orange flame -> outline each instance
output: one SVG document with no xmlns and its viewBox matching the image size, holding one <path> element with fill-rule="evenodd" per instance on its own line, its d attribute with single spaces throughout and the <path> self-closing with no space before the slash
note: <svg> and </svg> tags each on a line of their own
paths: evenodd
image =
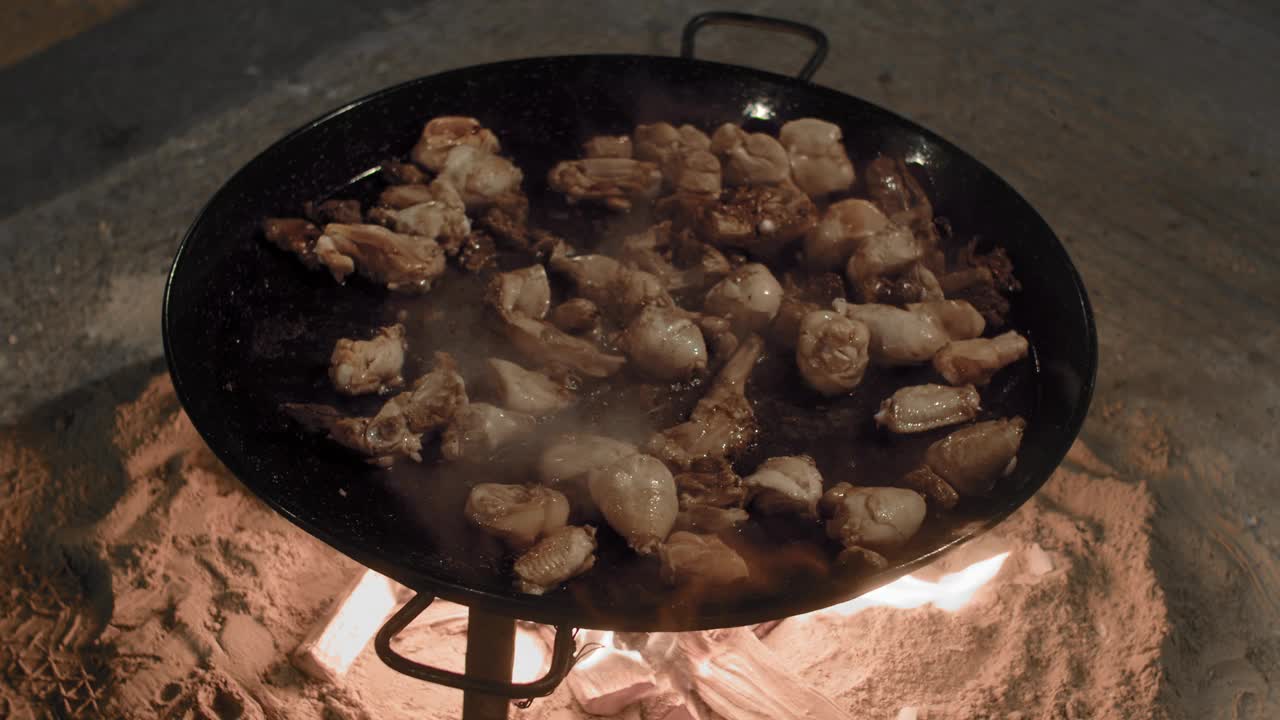
<svg viewBox="0 0 1280 720">
<path fill-rule="evenodd" d="M 1006 552 L 973 564 L 963 570 L 942 576 L 937 582 L 928 582 L 908 575 L 882 587 L 849 601 L 798 617 L 807 618 L 816 615 L 836 615 L 847 617 L 872 607 L 883 606 L 905 609 L 916 608 L 931 604 L 939 609 L 957 611 L 966 605 L 979 589 L 995 577 L 1008 557 L 1010 552 Z"/>
</svg>

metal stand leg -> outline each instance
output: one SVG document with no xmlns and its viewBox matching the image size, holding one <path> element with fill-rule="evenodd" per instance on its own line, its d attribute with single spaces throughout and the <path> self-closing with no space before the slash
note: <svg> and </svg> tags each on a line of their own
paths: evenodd
<svg viewBox="0 0 1280 720">
<path fill-rule="evenodd" d="M 466 676 L 503 683 L 510 683 L 514 660 L 515 622 L 513 618 L 495 615 L 471 607 L 469 614 L 465 668 Z M 509 698 L 466 691 L 464 695 L 462 720 L 507 720 Z"/>
</svg>

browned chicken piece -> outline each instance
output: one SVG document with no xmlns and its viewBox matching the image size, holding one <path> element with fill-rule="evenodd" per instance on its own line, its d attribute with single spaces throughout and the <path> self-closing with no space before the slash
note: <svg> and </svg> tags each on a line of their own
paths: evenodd
<svg viewBox="0 0 1280 720">
<path fill-rule="evenodd" d="M 703 333 L 704 339 L 710 351 L 709 367 L 714 369 L 725 362 L 736 351 L 740 344 L 740 339 L 734 331 L 733 326 L 727 319 L 718 316 L 702 314 L 695 319 Z"/>
<path fill-rule="evenodd" d="M 686 312 L 670 307 L 650 306 L 644 308 L 626 328 L 618 342 L 619 349 L 625 353 L 633 367 L 648 376 L 659 380 L 670 381 L 686 380 L 707 369 L 708 355 L 702 332 Z"/>
<path fill-rule="evenodd" d="M 594 528 L 590 526 L 565 526 L 543 539 L 515 561 L 513 568 L 516 578 L 516 589 L 529 594 L 541 595 L 555 588 L 562 583 L 589 570 L 594 566 L 596 545 Z"/>
<path fill-rule="evenodd" d="M 753 509 L 769 514 L 784 513 L 796 513 L 806 517 L 816 517 L 818 503 L 823 491 L 823 479 L 813 459 L 806 455 L 772 457 L 760 465 L 754 473 L 743 478 L 743 483 L 749 494 Z"/>
<path fill-rule="evenodd" d="M 536 485 L 516 485 L 489 483 L 480 483 L 471 488 L 464 510 L 467 520 L 487 533 L 502 539 L 511 549 L 522 550 L 531 547 L 534 543 L 566 526 L 570 509 L 568 500 L 561 492 Z"/>
<path fill-rule="evenodd" d="M 504 410 L 488 403 L 471 403 L 458 410 L 449 426 L 444 431 L 441 442 L 441 450 L 445 459 L 452 461 L 462 459 L 472 460 L 483 459 L 491 455 L 500 447 L 510 441 L 533 430 L 536 424 L 535 417 L 524 413 Z"/>
<path fill-rule="evenodd" d="M 942 328 L 934 324 L 929 317 L 889 305 L 877 304 L 850 304 L 836 300 L 835 309 L 847 316 L 865 324 L 870 333 L 869 351 L 871 360 L 881 366 L 892 366 L 918 364 L 929 361 L 950 339 Z"/>
<path fill-rule="evenodd" d="M 996 372 L 1025 357 L 1030 349 L 1027 340 L 1015 331 L 1009 331 L 993 338 L 977 338 L 950 342 L 933 357 L 934 369 L 950 383 L 955 385 L 964 384 L 986 385 Z"/>
<path fill-rule="evenodd" d="M 450 183 L 456 188 L 468 210 L 476 210 L 492 206 L 503 198 L 520 193 L 520 187 L 523 177 L 522 173 L 510 160 L 469 145 L 459 145 L 449 151 L 447 158 L 438 178 Z"/>
<path fill-rule="evenodd" d="M 677 161 L 680 157 L 698 151 L 708 151 L 711 146 L 711 139 L 700 130 L 690 125 L 683 125 L 678 129 L 666 122 L 646 125 L 642 124 L 637 126 L 634 132 L 634 155 L 636 159 L 656 163 L 663 172 L 669 186 L 675 186 L 675 167 L 673 161 Z"/>
<path fill-rule="evenodd" d="M 934 215 L 931 202 L 918 182 L 902 160 L 881 155 L 872 160 L 865 169 L 864 180 L 869 195 L 891 221 L 910 229 L 922 243 L 922 256 L 926 265 L 932 271 L 939 272 L 943 270 L 943 258 L 939 246 L 938 232 L 934 224 Z"/>
<path fill-rule="evenodd" d="M 677 491 L 672 474 L 660 460 L 645 454 L 634 454 L 623 458 L 610 465 L 593 469 L 587 474 L 587 484 L 591 498 L 611 528 L 626 540 L 629 547 L 639 554 L 652 554 L 670 533 L 678 511 Z"/>
<path fill-rule="evenodd" d="M 618 260 L 627 266 L 650 273 L 659 278 L 668 291 L 676 291 L 702 288 L 724 276 L 730 271 L 729 263 L 722 253 L 692 237 L 692 232 L 672 232 L 672 223 L 668 221 L 654 226 L 643 232 L 625 237 L 617 256 Z"/>
<path fill-rule="evenodd" d="M 808 314 L 824 309 L 816 303 L 804 301 L 791 294 L 784 294 L 779 310 L 769 328 L 769 338 L 785 348 L 795 350 L 799 338 L 801 322 Z"/>
<path fill-rule="evenodd" d="M 695 228 L 702 239 L 718 247 L 740 249 L 758 258 L 768 260 L 774 258 L 788 245 L 808 233 L 816 222 L 818 211 L 811 199 L 790 182 L 777 185 L 732 188 L 721 202 L 701 205 L 695 221 Z"/>
<path fill-rule="evenodd" d="M 338 392 L 348 395 L 357 395 L 371 393 L 384 393 L 403 384 L 402 371 L 407 344 L 404 325 L 397 324 L 380 328 L 370 340 L 338 339 L 330 359 L 329 376 Z"/>
<path fill-rule="evenodd" d="M 609 256 L 598 254 L 552 257 L 549 264 L 552 271 L 568 276 L 579 295 L 593 302 L 607 315 L 620 324 L 628 324 L 647 306 L 672 308 L 676 305 L 658 277 L 650 273 L 630 268 Z"/>
<path fill-rule="evenodd" d="M 655 163 L 623 158 L 589 158 L 575 161 L 564 161 L 554 166 L 547 177 L 551 188 L 565 195 L 568 202 L 572 205 L 585 200 L 598 202 L 615 211 L 629 211 L 634 200 L 650 200 L 656 197 L 661 187 L 662 175 Z"/>
<path fill-rule="evenodd" d="M 309 201 L 304 204 L 304 213 L 314 222 L 320 225 L 334 223 L 359 224 L 363 222 L 362 211 L 359 201 L 352 199 L 330 199 L 317 204 Z"/>
<path fill-rule="evenodd" d="M 456 189 L 447 182 L 436 180 L 427 187 L 431 199 L 401 209 L 373 208 L 369 214 L 370 220 L 387 226 L 400 233 L 436 240 L 443 238 L 462 238 L 471 232 L 471 226 L 466 214 L 466 209 Z"/>
<path fill-rule="evenodd" d="M 402 412 L 380 413 L 377 418 L 355 417 L 346 416 L 334 407 L 318 404 L 288 404 L 282 405 L 283 410 L 310 432 L 324 432 L 334 442 L 368 457 L 368 463 L 382 467 L 389 467 L 397 457 L 408 457 L 421 462 L 421 435 L 411 431 Z"/>
<path fill-rule="evenodd" d="M 926 466 L 922 466 L 903 475 L 898 484 L 921 494 L 944 510 L 951 510 L 959 503 L 959 495 L 953 487 L 934 473 Z"/>
<path fill-rule="evenodd" d="M 783 297 L 783 289 L 766 265 L 758 263 L 748 263 L 736 269 L 709 290 L 705 298 L 703 308 L 705 312 L 725 318 L 740 332 L 759 332 L 767 327 L 778 313 Z"/>
<path fill-rule="evenodd" d="M 905 304 L 943 300 L 944 294 L 936 275 L 920 262 L 913 262 L 899 273 L 889 273 L 877 279 L 869 292 L 875 293 L 872 301 L 890 304 Z"/>
<path fill-rule="evenodd" d="M 574 401 L 573 393 L 564 385 L 539 372 L 526 369 L 515 363 L 497 358 L 489 358 L 486 362 L 489 384 L 496 396 L 498 403 L 504 408 L 536 416 L 549 415 L 572 405 Z"/>
<path fill-rule="evenodd" d="M 726 508 L 702 505 L 692 505 L 687 508 L 678 511 L 673 531 L 715 534 L 736 528 L 746 522 L 750 517 L 746 510 L 735 507 Z"/>
<path fill-rule="evenodd" d="M 935 384 L 902 387 L 882 402 L 879 410 L 874 417 L 876 424 L 898 434 L 916 433 L 970 421 L 976 417 L 981 408 L 979 395 L 973 386 L 953 387 Z"/>
<path fill-rule="evenodd" d="M 586 141 L 583 145 L 583 158 L 633 158 L 632 139 L 626 135 L 617 136 L 596 136 Z"/>
<path fill-rule="evenodd" d="M 680 473 L 675 476 L 679 502 L 682 509 L 689 509 L 700 506 L 724 508 L 743 507 L 747 496 L 747 491 L 743 484 L 742 478 L 734 472 L 730 463 L 722 459 L 705 467 L 700 465 L 694 469 Z"/>
<path fill-rule="evenodd" d="M 696 405 L 688 421 L 653 435 L 646 445 L 647 450 L 674 468 L 687 469 L 700 459 L 732 458 L 746 448 L 754 439 L 757 429 L 753 410 L 745 395 L 746 382 L 764 350 L 763 340 L 756 334 L 745 339 L 720 370 L 707 393 Z"/>
<path fill-rule="evenodd" d="M 925 317 L 944 332 L 952 341 L 976 338 L 981 336 L 986 327 L 985 319 L 971 304 L 963 300 L 937 300 L 920 303 L 907 304 L 907 310 L 919 316 Z"/>
<path fill-rule="evenodd" d="M 397 233 L 378 225 L 359 225 L 329 224 L 315 243 L 315 255 L 339 283 L 354 272 L 393 291 L 414 294 L 428 292 L 434 281 L 444 273 L 446 259 L 443 251 L 435 240 Z"/>
<path fill-rule="evenodd" d="M 378 204 L 383 207 L 397 210 L 403 209 L 424 203 L 433 202 L 436 198 L 435 193 L 428 184 L 416 184 L 394 185 L 384 189 L 380 195 Z"/>
<path fill-rule="evenodd" d="M 282 250 L 295 254 L 309 270 L 319 269 L 321 263 L 315 252 L 315 245 L 321 234 L 320 229 L 307 220 L 295 218 L 270 218 L 263 222 L 263 230 L 266 240 Z"/>
<path fill-rule="evenodd" d="M 962 428 L 935 442 L 927 449 L 923 466 L 905 476 L 903 483 L 920 488 L 935 487 L 943 482 L 961 496 L 980 496 L 988 494 L 999 479 L 1013 472 L 1026 423 L 1021 417 L 982 422 Z M 954 500 L 947 504 L 944 492 L 934 497 L 945 507 L 954 506 Z"/>
<path fill-rule="evenodd" d="M 923 524 L 927 508 L 923 497 L 911 490 L 893 487 L 855 487 L 847 483 L 839 483 L 824 494 L 821 501 L 822 515 L 828 518 L 826 526 L 828 536 L 850 549 L 857 548 L 879 553 L 900 547 L 912 538 Z M 872 564 L 881 564 L 873 559 Z"/>
<path fill-rule="evenodd" d="M 831 310 L 816 310 L 802 317 L 796 342 L 796 363 L 801 376 L 810 387 L 823 395 L 832 396 L 846 394 L 852 391 L 860 384 L 869 362 L 870 331 L 864 323 Z"/>
<path fill-rule="evenodd" d="M 855 250 L 873 234 L 889 226 L 889 219 L 873 204 L 864 199 L 850 198 L 831 204 L 822 218 L 806 236 L 804 246 L 805 259 L 812 270 L 826 271 L 844 269 Z"/>
<path fill-rule="evenodd" d="M 496 237 L 506 246 L 514 249 L 527 250 L 538 240 L 534 236 L 536 232 L 528 227 L 529 202 L 526 196 L 518 191 L 497 197 L 478 219 L 478 224 Z"/>
<path fill-rule="evenodd" d="M 882 286 L 892 283 L 893 277 L 917 264 L 923 256 L 922 246 L 910 230 L 901 226 L 891 225 L 875 232 L 861 241 L 850 257 L 846 267 L 846 279 L 863 302 L 876 302 L 883 292 Z"/>
<path fill-rule="evenodd" d="M 421 136 L 411 153 L 412 159 L 420 165 L 436 172 L 442 171 L 446 166 L 450 152 L 458 146 L 466 146 L 485 154 L 494 155 L 500 151 L 499 141 L 495 134 L 481 125 L 474 117 L 442 116 L 433 119 L 425 125 Z"/>
<path fill-rule="evenodd" d="M 722 175 L 720 162 L 715 155 L 705 150 L 692 150 L 676 154 L 663 165 L 664 175 L 676 192 L 711 197 L 718 196 L 722 189 Z"/>
<path fill-rule="evenodd" d="M 545 366 L 564 368 L 588 377 L 601 378 L 608 377 L 618 372 L 626 363 L 625 357 L 604 352 L 593 342 L 566 333 L 546 321 L 537 320 L 520 315 L 513 315 L 503 326 L 506 336 L 516 349 L 530 359 Z"/>
<path fill-rule="evenodd" d="M 776 139 L 764 133 L 747 133 L 741 127 L 726 123 L 718 128 L 712 136 L 710 151 L 721 159 L 725 184 L 733 185 L 776 185 L 788 180 L 791 174 L 790 158 L 781 143 Z"/>
<path fill-rule="evenodd" d="M 704 535 L 681 531 L 672 534 L 659 550 L 662 579 L 670 584 L 723 585 L 747 578 L 750 572 L 743 557 L 715 535 Z"/>
<path fill-rule="evenodd" d="M 708 207 L 719 205 L 719 196 L 701 193 L 675 192 L 659 198 L 653 205 L 654 216 L 660 220 L 671 222 L 674 229 L 680 231 L 697 229 L 702 214 Z"/>
<path fill-rule="evenodd" d="M 854 169 L 842 143 L 842 130 L 834 124 L 814 118 L 802 118 L 785 123 L 780 129 L 779 140 L 789 156 L 792 179 L 803 191 L 815 198 L 846 190 L 853 184 L 855 177 Z"/>
<path fill-rule="evenodd" d="M 550 319 L 553 325 L 565 332 L 577 335 L 588 334 L 597 330 L 600 326 L 601 313 L 597 305 L 593 302 L 585 298 L 571 298 L 552 309 Z"/>
<path fill-rule="evenodd" d="M 428 175 L 417 166 L 413 164 L 395 161 L 388 161 L 381 164 L 383 177 L 392 185 L 425 184 L 429 180 Z"/>
<path fill-rule="evenodd" d="M 434 365 L 431 371 L 415 380 L 411 389 L 397 395 L 388 400 L 375 418 L 386 416 L 402 415 L 411 431 L 420 435 L 441 429 L 450 423 L 459 409 L 467 405 L 468 399 L 464 380 L 459 373 L 456 360 L 447 352 L 435 352 Z"/>
</svg>

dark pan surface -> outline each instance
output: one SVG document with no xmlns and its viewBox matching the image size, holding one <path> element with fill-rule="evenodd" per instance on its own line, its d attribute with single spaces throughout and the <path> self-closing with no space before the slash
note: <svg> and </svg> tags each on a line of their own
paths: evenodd
<svg viewBox="0 0 1280 720">
<path fill-rule="evenodd" d="M 189 231 L 175 261 L 165 300 L 164 330 L 167 357 L 179 397 L 208 445 L 245 484 L 290 520 L 358 561 L 425 593 L 538 622 L 629 630 L 690 629 L 738 625 L 805 612 L 854 597 L 910 571 L 1005 518 L 1044 483 L 1072 443 L 1087 409 L 1096 363 L 1096 339 L 1086 294 L 1064 249 L 1038 214 L 1007 184 L 962 151 L 914 124 L 856 98 L 769 73 L 676 57 L 582 56 L 523 60 L 457 70 L 397 86 L 346 106 L 284 138 L 246 166 L 217 193 Z M 793 117 L 816 116 L 842 125 L 851 157 L 859 168 L 878 151 L 904 157 L 925 183 L 938 215 L 948 217 L 959 236 L 978 235 L 1007 248 L 1025 290 L 1014 299 L 1013 325 L 1032 339 L 1035 361 L 983 394 L 1009 392 L 1000 403 L 1030 419 L 1016 471 L 992 501 L 969 505 L 893 559 L 898 564 L 872 577 L 836 577 L 806 573 L 798 560 L 791 577 L 749 594 L 693 602 L 659 587 L 637 584 L 634 571 L 609 575 L 611 557 L 566 591 L 539 598 L 515 593 L 495 545 L 461 523 L 461 499 L 469 482 L 524 479 L 501 466 L 378 471 L 296 428 L 277 409 L 282 401 L 328 401 L 324 369 L 334 341 L 358 328 L 391 321 L 403 303 L 360 281 L 339 288 L 325 273 L 307 273 L 296 260 L 262 243 L 257 229 L 262 217 L 298 214 L 303 203 L 346 187 L 354 176 L 410 149 L 426 119 L 441 114 L 474 115 L 498 134 L 506 152 L 525 171 L 526 187 L 537 206 L 546 172 L 555 161 L 577 156 L 579 142 L 593 134 L 629 132 L 636 122 L 691 122 L 708 130 L 725 121 L 768 128 Z M 419 327 L 418 334 L 447 333 L 451 345 L 488 342 L 472 319 L 460 314 L 457 321 Z"/>
</svg>

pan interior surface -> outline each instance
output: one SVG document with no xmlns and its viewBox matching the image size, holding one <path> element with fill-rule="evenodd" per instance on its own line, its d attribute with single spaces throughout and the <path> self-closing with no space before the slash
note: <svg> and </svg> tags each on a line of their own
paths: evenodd
<svg viewBox="0 0 1280 720">
<path fill-rule="evenodd" d="M 856 98 L 768 73 L 700 61 L 636 56 L 586 56 L 523 60 L 458 70 L 407 83 L 358 101 L 291 134 L 250 162 L 215 195 L 185 237 L 174 264 L 165 297 L 164 342 L 176 390 L 195 426 L 220 459 L 253 491 L 293 522 L 362 563 L 421 591 L 507 615 L 548 623 L 638 631 L 695 629 L 739 625 L 810 611 L 856 596 L 930 561 L 946 549 L 989 528 L 1026 501 L 1048 478 L 1074 440 L 1088 405 L 1096 361 L 1096 342 L 1087 297 L 1064 249 L 1038 214 L 999 177 L 960 150 L 916 125 Z M 305 435 L 278 410 L 281 402 L 325 401 L 328 356 L 337 338 L 395 319 L 399 304 L 384 291 L 356 280 L 339 287 L 326 273 L 306 271 L 295 259 L 262 242 L 258 227 L 264 217 L 299 215 L 305 202 L 328 196 L 366 170 L 409 151 L 426 120 L 438 115 L 473 115 L 497 134 L 507 155 L 524 171 L 526 191 L 535 207 L 546 197 L 545 176 L 554 162 L 578 156 L 580 142 L 593 135 L 629 133 L 637 122 L 687 122 L 709 130 L 726 121 L 772 130 L 788 119 L 813 116 L 840 124 L 850 156 L 858 168 L 878 152 L 903 158 L 921 179 L 936 209 L 961 236 L 977 235 L 1007 249 L 1024 290 L 1014 298 L 1010 324 L 1032 340 L 1025 410 L 1029 422 L 1015 472 L 990 501 L 973 505 L 896 557 L 889 569 L 873 575 L 811 574 L 800 566 L 769 589 L 721 597 L 689 598 L 663 588 L 639 586 L 604 562 L 566 590 L 539 598 L 514 592 L 500 552 L 471 552 L 476 531 L 463 526 L 456 482 L 370 467 L 319 438 Z M 458 321 L 449 333 L 481 332 Z"/>
</svg>

